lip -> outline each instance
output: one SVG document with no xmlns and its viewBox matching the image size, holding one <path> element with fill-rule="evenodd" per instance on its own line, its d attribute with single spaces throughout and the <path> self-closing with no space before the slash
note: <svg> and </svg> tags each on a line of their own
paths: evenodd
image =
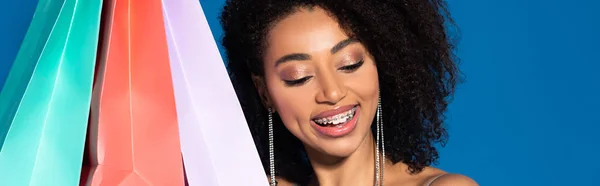
<svg viewBox="0 0 600 186">
<path fill-rule="evenodd" d="M 311 126 L 322 135 L 333 138 L 336 138 L 345 136 L 349 134 L 356 128 L 358 120 L 361 110 L 360 106 L 356 106 L 356 110 L 353 118 L 345 123 L 339 124 L 336 126 L 322 126 L 313 121 L 311 121 Z M 352 108 L 354 107 L 349 107 Z"/>
<path fill-rule="evenodd" d="M 317 119 L 334 116 L 338 114 L 343 113 L 350 110 L 356 106 L 358 105 L 344 105 L 346 106 L 341 106 L 334 109 L 328 110 L 320 113 L 312 118 L 312 120 Z"/>
</svg>

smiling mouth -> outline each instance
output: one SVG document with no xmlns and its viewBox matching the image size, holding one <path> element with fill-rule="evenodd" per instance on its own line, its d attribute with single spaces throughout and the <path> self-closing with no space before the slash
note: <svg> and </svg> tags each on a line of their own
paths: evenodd
<svg viewBox="0 0 600 186">
<path fill-rule="evenodd" d="M 313 119 L 313 120 L 317 125 L 324 126 L 337 126 L 345 123 L 353 119 L 356 113 L 357 107 L 358 106 L 356 106 L 349 110 L 333 116 L 321 118 Z"/>
</svg>

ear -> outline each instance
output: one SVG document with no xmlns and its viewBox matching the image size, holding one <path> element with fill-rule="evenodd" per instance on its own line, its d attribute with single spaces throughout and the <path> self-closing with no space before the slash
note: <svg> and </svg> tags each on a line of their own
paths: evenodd
<svg viewBox="0 0 600 186">
<path fill-rule="evenodd" d="M 267 88 L 266 83 L 264 78 L 256 75 L 251 75 L 254 83 L 254 85 L 258 92 L 260 98 L 263 104 L 266 108 L 270 108 L 272 107 L 272 103 L 269 95 L 270 95 Z"/>
</svg>

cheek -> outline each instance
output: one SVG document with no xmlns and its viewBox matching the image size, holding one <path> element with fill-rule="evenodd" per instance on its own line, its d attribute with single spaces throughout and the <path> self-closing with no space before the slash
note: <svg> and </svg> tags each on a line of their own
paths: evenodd
<svg viewBox="0 0 600 186">
<path fill-rule="evenodd" d="M 307 89 L 302 87 L 286 87 L 283 85 L 274 85 L 269 88 L 270 94 L 277 111 L 283 122 L 290 131 L 294 132 L 298 127 L 299 123 L 309 121 L 310 115 L 313 107 L 314 98 L 312 97 L 313 93 Z"/>
<path fill-rule="evenodd" d="M 351 88 L 353 92 L 355 92 L 360 99 L 365 100 L 369 100 L 374 98 L 377 99 L 379 91 L 378 73 L 375 65 L 371 63 L 369 64 L 365 64 L 361 69 L 357 71 L 353 74 L 349 76 L 348 81 L 346 81 L 346 85 Z"/>
</svg>

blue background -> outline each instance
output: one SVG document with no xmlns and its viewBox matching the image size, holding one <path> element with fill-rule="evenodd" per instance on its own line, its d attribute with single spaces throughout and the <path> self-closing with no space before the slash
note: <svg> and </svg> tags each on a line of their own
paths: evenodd
<svg viewBox="0 0 600 186">
<path fill-rule="evenodd" d="M 482 185 L 491 186 L 518 185 L 594 185 L 600 164 L 600 141 L 596 137 L 600 129 L 600 79 L 597 75 L 600 68 L 600 16 L 597 12 L 600 2 L 592 0 L 491 0 L 485 1 L 449 0 L 449 6 L 461 32 L 457 53 L 461 60 L 461 67 L 467 81 L 459 87 L 448 112 L 449 144 L 442 149 L 439 167 L 447 171 L 469 175 Z M 0 9 L 0 87 L 14 59 L 32 16 L 37 0 L 4 1 Z M 215 38 L 219 42 L 222 32 L 217 18 L 224 0 L 201 0 Z"/>
<path fill-rule="evenodd" d="M 0 80 L 0 89 L 1 91 L 6 78 L 19 49 L 21 43 L 24 37 L 34 13 L 38 0 L 17 0 L 15 1 L 12 0 L 8 1 L 3 1 L 0 7 Z"/>
</svg>

